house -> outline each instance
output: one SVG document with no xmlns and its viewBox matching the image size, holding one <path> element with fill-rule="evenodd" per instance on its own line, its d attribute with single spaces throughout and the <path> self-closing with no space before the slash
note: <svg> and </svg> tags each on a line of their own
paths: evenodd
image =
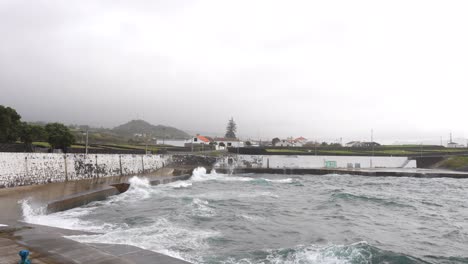
<svg viewBox="0 0 468 264">
<path fill-rule="evenodd" d="M 356 147 L 360 146 L 360 143 L 362 142 L 358 141 L 352 141 L 347 143 L 346 142 L 345 147 Z"/>
<path fill-rule="evenodd" d="M 345 147 L 364 148 L 365 148 L 381 146 L 379 143 L 375 142 L 364 142 L 356 141 L 352 141 L 345 144 Z"/>
<path fill-rule="evenodd" d="M 455 142 L 448 142 L 447 144 L 447 148 L 463 148 L 466 146 L 457 143 Z"/>
<path fill-rule="evenodd" d="M 186 147 L 191 147 L 193 143 L 193 145 L 209 145 L 211 141 L 212 140 L 208 137 L 203 136 L 199 135 L 194 136 L 196 137 L 192 137 L 192 138 L 187 140 L 184 145 Z"/>
<path fill-rule="evenodd" d="M 238 147 L 244 147 L 244 142 L 240 141 L 239 139 L 233 138 L 214 138 L 213 143 L 215 146 L 216 150 L 225 150 L 228 148 L 233 147 L 237 148 Z"/>
<path fill-rule="evenodd" d="M 291 140 L 285 139 L 284 139 L 280 140 L 281 141 L 275 143 L 275 147 L 289 147 L 294 146 L 294 142 Z"/>
<path fill-rule="evenodd" d="M 301 136 L 301 137 L 294 139 L 295 145 L 296 147 L 300 147 L 304 146 L 307 142 L 307 139 Z"/>
<path fill-rule="evenodd" d="M 276 142 L 274 146 L 279 147 L 302 147 L 307 143 L 307 139 L 303 137 L 301 137 L 294 139 L 291 136 L 290 138 L 279 140 L 281 141 Z"/>
</svg>

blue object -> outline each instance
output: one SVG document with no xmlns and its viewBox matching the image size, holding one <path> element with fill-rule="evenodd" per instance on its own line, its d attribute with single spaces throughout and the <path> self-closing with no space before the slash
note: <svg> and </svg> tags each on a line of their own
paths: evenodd
<svg viewBox="0 0 468 264">
<path fill-rule="evenodd" d="M 27 250 L 21 250 L 19 253 L 20 258 L 21 256 L 21 260 L 17 263 L 20 264 L 31 264 L 30 260 L 28 259 L 29 253 L 29 251 Z"/>
</svg>

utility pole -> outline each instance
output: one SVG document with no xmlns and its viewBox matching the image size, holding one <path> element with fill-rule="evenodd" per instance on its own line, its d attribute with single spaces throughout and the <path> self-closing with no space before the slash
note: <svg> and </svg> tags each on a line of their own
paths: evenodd
<svg viewBox="0 0 468 264">
<path fill-rule="evenodd" d="M 88 152 L 88 137 L 89 131 L 87 128 L 86 133 L 86 140 L 85 153 L 87 156 Z"/>
<path fill-rule="evenodd" d="M 145 143 L 145 154 L 147 154 L 148 153 L 147 148 L 148 150 L 148 142 L 146 138 Z"/>
<path fill-rule="evenodd" d="M 373 133 L 373 129 L 371 129 L 371 138 L 372 152 L 372 156 L 374 156 L 374 146 Z"/>
</svg>

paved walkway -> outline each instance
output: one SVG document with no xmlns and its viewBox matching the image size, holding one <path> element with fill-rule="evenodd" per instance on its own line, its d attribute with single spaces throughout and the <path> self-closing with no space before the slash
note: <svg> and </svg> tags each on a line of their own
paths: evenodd
<svg viewBox="0 0 468 264">
<path fill-rule="evenodd" d="M 20 259 L 18 252 L 25 248 L 18 245 L 11 240 L 6 238 L 1 238 L 0 236 L 0 253 L 1 255 L 0 260 L 0 264 L 10 264 L 17 263 Z M 30 257 L 30 259 L 34 259 L 34 260 L 33 264 L 51 264 L 54 262 L 51 262 L 39 254 L 35 252 L 33 252 Z"/>
</svg>

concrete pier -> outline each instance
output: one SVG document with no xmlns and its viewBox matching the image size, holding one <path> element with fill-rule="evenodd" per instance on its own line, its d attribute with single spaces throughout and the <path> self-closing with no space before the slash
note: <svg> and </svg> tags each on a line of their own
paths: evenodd
<svg viewBox="0 0 468 264">
<path fill-rule="evenodd" d="M 78 243 L 63 236 L 85 234 L 85 232 L 68 230 L 51 227 L 28 224 L 21 222 L 22 214 L 20 200 L 29 199 L 39 206 L 47 207 L 49 212 L 60 211 L 83 205 L 92 201 L 101 200 L 124 191 L 129 187 L 128 180 L 133 176 L 118 176 L 110 177 L 37 185 L 0 189 L 0 264 L 7 263 L 17 263 L 19 259 L 18 251 L 22 249 L 30 249 L 32 262 L 38 264 L 52 264 L 59 263 L 70 264 L 93 263 L 108 264 L 152 263 L 183 264 L 188 262 L 132 246 L 107 244 L 92 244 Z M 140 175 L 149 179 L 151 184 L 156 185 L 189 178 L 193 168 L 180 169 L 164 168 L 150 174 Z"/>
<path fill-rule="evenodd" d="M 384 177 L 406 177 L 429 178 L 452 178 L 463 179 L 468 178 L 468 172 L 463 172 L 447 170 L 419 169 L 390 168 L 356 169 L 338 169 L 316 168 L 310 168 L 306 169 L 300 168 L 237 168 L 233 169 L 225 168 L 216 168 L 216 171 L 222 173 L 247 173 L 270 174 L 301 175 L 326 175 L 330 174 L 353 175 Z"/>
</svg>

